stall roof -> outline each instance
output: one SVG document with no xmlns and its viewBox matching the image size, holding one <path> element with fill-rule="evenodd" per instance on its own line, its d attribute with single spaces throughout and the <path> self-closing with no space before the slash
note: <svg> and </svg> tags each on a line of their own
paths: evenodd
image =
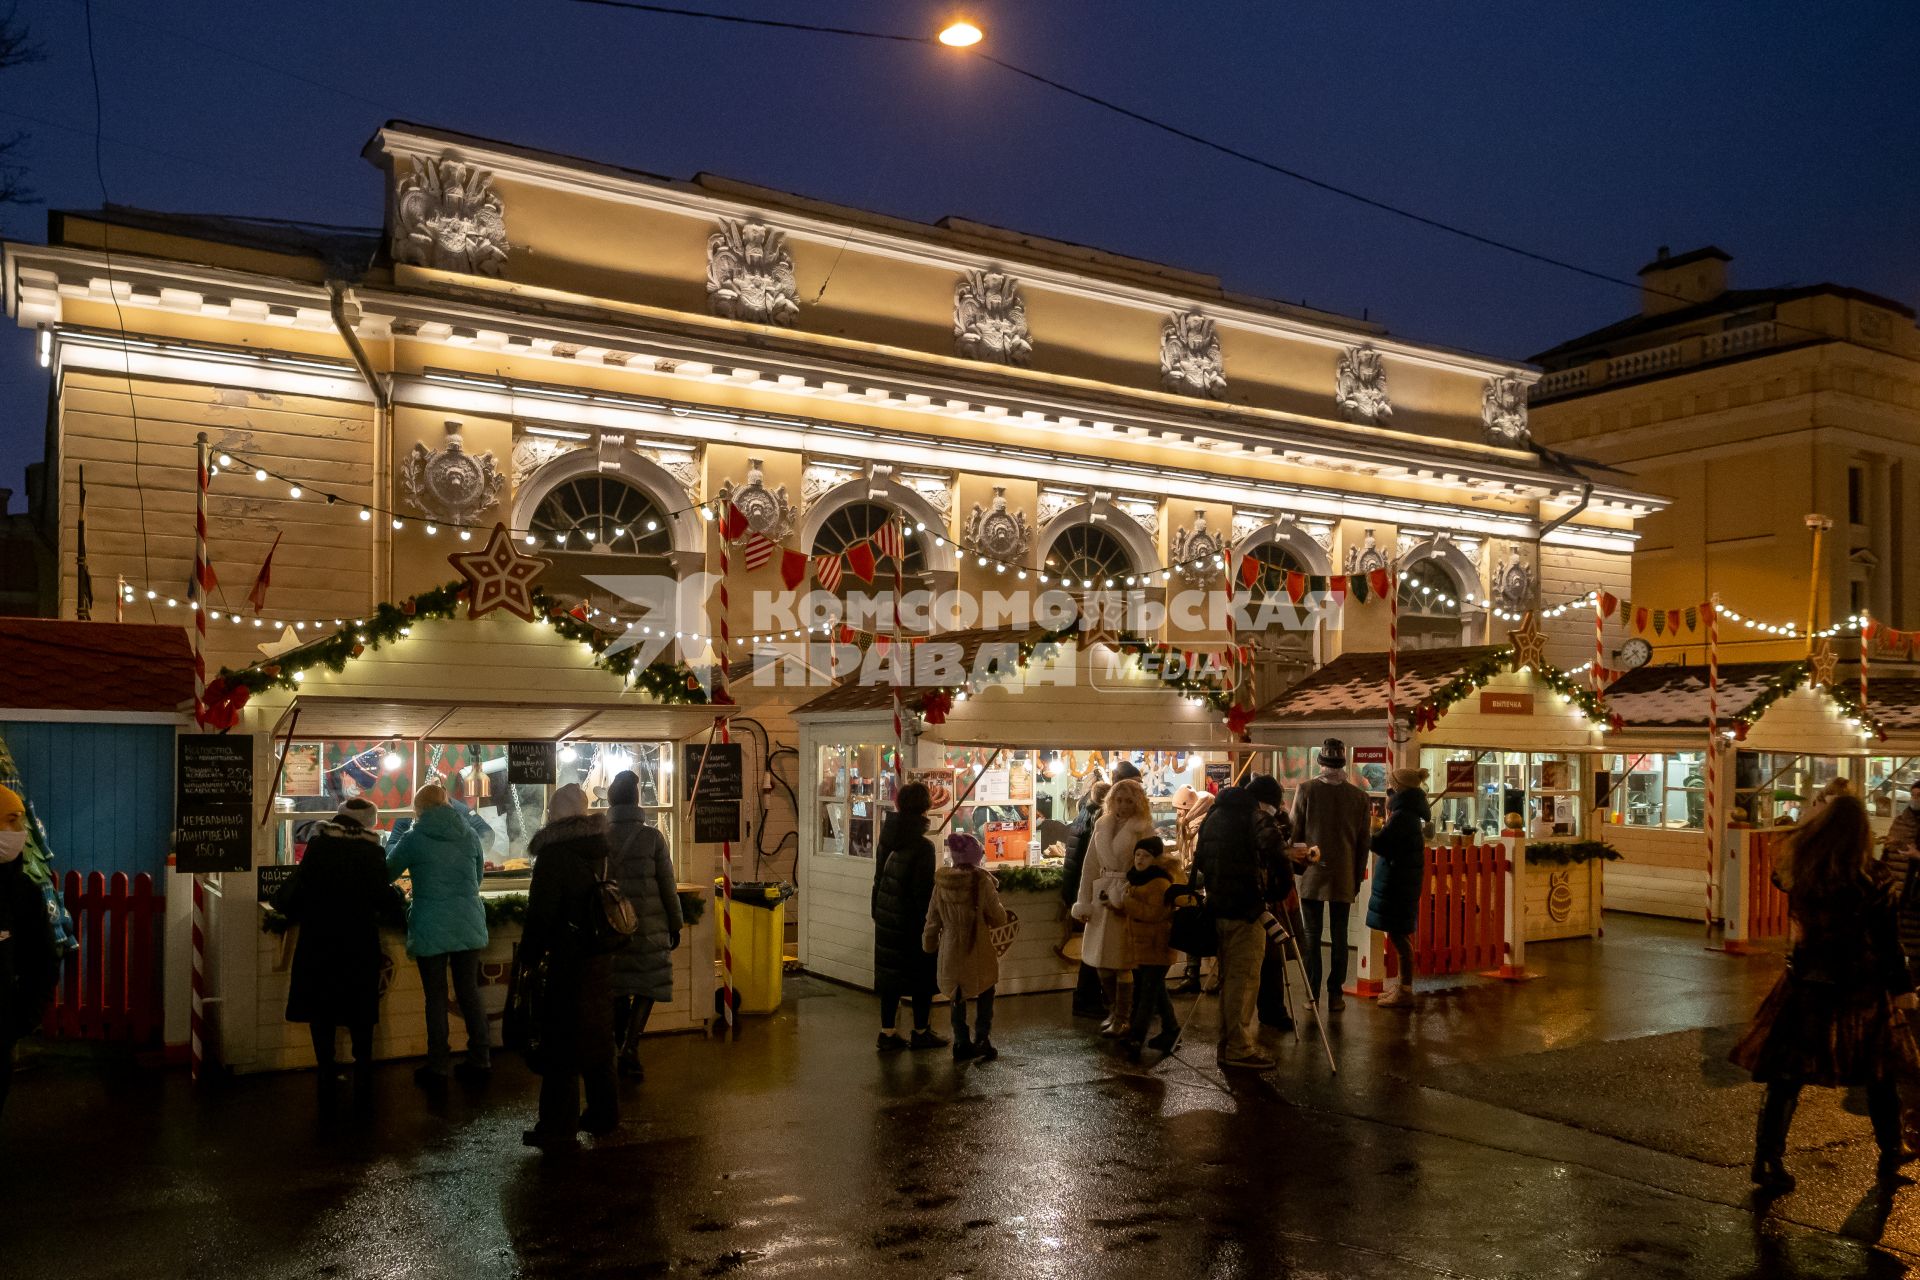
<svg viewBox="0 0 1920 1280">
<path fill-rule="evenodd" d="M 1621 718 L 1627 728 L 1705 728 L 1708 721 L 1708 668 L 1704 665 L 1671 665 L 1646 666 L 1626 673 L 1606 690 L 1607 709 Z M 1769 681 L 1781 675 L 1783 663 L 1725 663 L 1718 667 L 1718 715 L 1724 721 L 1732 721 L 1766 690 Z"/>
<path fill-rule="evenodd" d="M 302 694 L 292 705 L 300 719 L 283 721 L 281 728 L 295 724 L 297 736 L 321 738 L 395 738 L 477 742 L 574 738 L 615 741 L 682 738 L 699 731 L 730 708 L 695 704 L 666 704 L 643 702 L 602 706 L 528 702 L 417 702 Z"/>
<path fill-rule="evenodd" d="M 185 628 L 178 626 L 0 617 L 0 718 L 12 711 L 175 714 L 193 701 L 192 655 Z"/>
<path fill-rule="evenodd" d="M 1254 724 L 1280 724 L 1306 722 L 1377 719 L 1386 714 L 1388 656 L 1386 652 L 1344 652 L 1268 703 L 1254 718 Z M 1399 654 L 1399 705 L 1410 710 L 1420 704 L 1435 690 L 1469 667 L 1503 651 L 1506 646 L 1474 646 L 1466 647 L 1406 650 Z"/>
<path fill-rule="evenodd" d="M 1920 732 L 1920 678 L 1907 677 L 1878 679 L 1869 678 L 1867 705 L 1883 730 L 1890 734 L 1912 735 Z"/>
</svg>

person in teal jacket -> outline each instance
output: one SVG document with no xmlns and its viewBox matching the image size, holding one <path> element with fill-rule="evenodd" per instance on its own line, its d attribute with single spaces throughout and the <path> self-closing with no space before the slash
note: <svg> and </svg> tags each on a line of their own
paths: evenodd
<svg viewBox="0 0 1920 1280">
<path fill-rule="evenodd" d="M 418 964 L 425 995 L 429 1061 L 415 1073 L 416 1082 L 427 1088 L 443 1085 L 454 1073 L 450 1048 L 447 993 L 449 972 L 467 1034 L 466 1058 L 460 1070 L 463 1077 L 478 1083 L 490 1073 L 490 1031 L 478 983 L 480 955 L 488 943 L 488 927 L 479 892 L 484 867 L 480 841 L 441 785 L 431 784 L 415 794 L 416 821 L 389 848 L 386 858 L 389 876 L 412 875 L 412 890 L 408 918 L 408 949 Z"/>
</svg>

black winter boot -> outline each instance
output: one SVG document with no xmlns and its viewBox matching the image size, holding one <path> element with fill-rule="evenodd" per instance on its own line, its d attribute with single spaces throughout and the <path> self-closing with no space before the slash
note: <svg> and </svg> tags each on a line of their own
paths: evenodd
<svg viewBox="0 0 1920 1280">
<path fill-rule="evenodd" d="M 1796 1179 L 1785 1169 L 1783 1158 L 1788 1134 L 1800 1092 L 1798 1085 L 1773 1082 L 1768 1085 L 1757 1125 L 1754 1157 L 1750 1179 L 1762 1194 L 1783 1194 L 1794 1189 Z"/>
</svg>

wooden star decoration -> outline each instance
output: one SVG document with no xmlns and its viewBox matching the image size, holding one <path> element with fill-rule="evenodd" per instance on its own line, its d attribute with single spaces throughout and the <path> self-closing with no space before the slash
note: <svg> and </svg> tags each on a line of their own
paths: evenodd
<svg viewBox="0 0 1920 1280">
<path fill-rule="evenodd" d="M 1547 671 L 1545 655 L 1546 637 L 1541 631 L 1534 613 L 1530 610 L 1524 617 L 1520 628 L 1508 633 L 1513 650 L 1513 666 L 1516 671 L 1526 668 L 1531 668 L 1536 671 Z"/>
<path fill-rule="evenodd" d="M 1814 682 L 1819 686 L 1833 688 L 1838 656 L 1833 650 L 1828 638 L 1822 636 L 1811 655 L 1811 660 Z"/>
<path fill-rule="evenodd" d="M 256 648 L 268 659 L 277 658 L 290 651 L 303 645 L 306 641 L 298 635 L 293 626 L 284 626 L 280 636 L 273 640 L 259 644 Z"/>
<path fill-rule="evenodd" d="M 547 559 L 523 554 L 515 548 L 504 524 L 497 523 L 483 548 L 477 551 L 452 553 L 447 559 L 468 583 L 468 618 L 476 618 L 501 607 L 527 621 L 536 621 L 537 613 L 532 596 L 533 581 L 551 564 Z"/>
</svg>

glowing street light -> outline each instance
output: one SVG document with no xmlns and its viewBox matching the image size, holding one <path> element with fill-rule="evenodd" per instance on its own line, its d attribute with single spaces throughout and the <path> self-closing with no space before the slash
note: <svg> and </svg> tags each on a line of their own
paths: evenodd
<svg viewBox="0 0 1920 1280">
<path fill-rule="evenodd" d="M 959 48 L 970 47 L 979 43 L 983 38 L 983 31 L 971 22 L 961 19 L 955 19 L 939 32 L 938 38 L 941 43 L 950 47 Z"/>
</svg>

